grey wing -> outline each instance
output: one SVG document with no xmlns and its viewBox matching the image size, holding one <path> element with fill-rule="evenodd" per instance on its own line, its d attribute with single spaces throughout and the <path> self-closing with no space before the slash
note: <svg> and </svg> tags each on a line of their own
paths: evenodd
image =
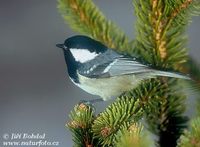
<svg viewBox="0 0 200 147">
<path fill-rule="evenodd" d="M 173 77 L 176 78 L 191 80 L 189 79 L 191 78 L 186 75 L 180 74 L 182 73 L 163 71 L 154 69 L 140 62 L 139 61 L 129 57 L 125 57 L 120 55 L 115 54 L 117 55 L 107 56 L 105 57 L 109 57 L 109 59 L 107 58 L 102 59 L 102 57 L 97 60 L 95 60 L 96 64 L 94 64 L 94 61 L 89 62 L 88 64 L 89 66 L 84 67 L 85 70 L 82 70 L 85 72 L 79 73 L 87 77 L 92 78 L 104 78 L 116 76 L 127 75 L 133 74 L 137 75 L 137 77 L 142 79 L 153 78 L 157 76 Z M 92 65 L 94 66 L 90 66 L 90 65 Z M 103 60 L 104 62 L 101 61 Z"/>
<path fill-rule="evenodd" d="M 87 76 L 91 78 L 100 77 L 107 77 L 118 76 L 122 75 L 135 74 L 144 73 L 152 71 L 152 69 L 145 65 L 131 58 L 121 57 L 119 57 L 100 65 L 98 65 L 89 71 L 88 70 Z"/>
<path fill-rule="evenodd" d="M 152 69 L 145 65 L 137 61 L 130 58 L 120 58 L 116 59 L 111 63 L 104 69 L 103 73 L 109 73 L 110 76 L 115 76 L 131 74 L 135 74 L 144 73 L 152 71 Z"/>
</svg>

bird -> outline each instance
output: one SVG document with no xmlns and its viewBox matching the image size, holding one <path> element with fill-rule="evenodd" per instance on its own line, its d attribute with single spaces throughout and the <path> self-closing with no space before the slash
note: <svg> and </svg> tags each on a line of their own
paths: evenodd
<svg viewBox="0 0 200 147">
<path fill-rule="evenodd" d="M 177 72 L 162 70 L 153 67 L 149 64 L 144 63 L 143 61 L 136 57 L 129 56 L 118 52 L 114 49 L 108 47 L 102 43 L 87 36 L 81 35 L 76 35 L 66 39 L 63 44 L 57 44 L 55 45 L 63 50 L 69 77 L 74 84 L 88 93 L 94 95 L 99 96 L 102 101 L 110 100 L 119 96 L 125 92 L 131 90 L 135 88 L 143 81 L 148 79 L 160 77 L 160 76 L 165 77 L 177 78 L 189 80 L 190 76 Z"/>
</svg>

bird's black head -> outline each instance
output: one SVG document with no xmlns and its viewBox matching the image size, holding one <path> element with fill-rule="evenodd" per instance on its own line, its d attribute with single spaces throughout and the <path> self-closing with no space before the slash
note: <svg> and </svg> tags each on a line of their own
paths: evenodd
<svg viewBox="0 0 200 147">
<path fill-rule="evenodd" d="M 69 38 L 65 40 L 64 44 L 57 44 L 56 46 L 63 49 L 66 62 L 67 66 L 68 66 L 68 70 L 70 77 L 74 78 L 76 77 L 73 77 L 76 71 L 79 67 L 80 66 L 86 62 L 87 62 L 93 59 L 100 54 L 106 51 L 107 49 L 107 47 L 101 43 L 86 36 L 82 36 L 78 35 L 79 36 L 74 36 Z"/>
<path fill-rule="evenodd" d="M 107 47 L 98 41 L 97 41 L 86 36 L 77 35 L 79 36 L 74 36 L 69 38 L 65 40 L 64 44 L 57 44 L 56 46 L 63 49 L 65 56 L 68 56 L 68 58 L 74 58 L 74 60 L 78 62 L 83 63 L 90 60 L 94 59 L 96 56 L 106 51 L 107 49 Z"/>
<path fill-rule="evenodd" d="M 64 44 L 57 44 L 57 48 L 58 47 L 62 48 L 66 50 L 70 49 L 74 49 L 87 50 L 91 52 L 99 53 L 103 52 L 108 48 L 100 42 L 90 38 L 86 36 L 80 35 L 76 35 L 78 36 L 74 36 L 69 38 L 65 40 Z"/>
</svg>

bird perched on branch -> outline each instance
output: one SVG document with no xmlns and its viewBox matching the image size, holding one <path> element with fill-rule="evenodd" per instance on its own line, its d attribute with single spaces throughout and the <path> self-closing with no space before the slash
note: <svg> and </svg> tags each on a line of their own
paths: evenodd
<svg viewBox="0 0 200 147">
<path fill-rule="evenodd" d="M 159 76 L 178 78 L 185 79 L 190 79 L 189 77 L 180 73 L 160 70 L 153 68 L 148 64 L 142 62 L 136 58 L 121 54 L 111 49 L 104 45 L 100 42 L 92 39 L 86 36 L 82 36 L 74 36 L 69 38 L 65 40 L 64 44 L 57 44 L 56 46 L 63 49 L 64 54 L 69 76 L 73 83 L 82 89 L 91 94 L 100 96 L 104 101 L 111 99 L 120 95 L 124 92 L 133 89 L 145 79 L 155 78 Z"/>
</svg>

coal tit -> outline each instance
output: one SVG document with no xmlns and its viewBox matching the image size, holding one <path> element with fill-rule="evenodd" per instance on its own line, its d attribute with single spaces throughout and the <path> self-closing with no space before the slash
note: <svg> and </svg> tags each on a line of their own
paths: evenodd
<svg viewBox="0 0 200 147">
<path fill-rule="evenodd" d="M 112 98 L 116 97 L 120 95 L 124 92 L 133 89 L 140 84 L 143 80 L 151 78 L 156 78 L 157 76 L 174 77 L 174 78 L 191 79 L 187 76 L 179 73 L 158 70 L 149 66 L 148 64 L 145 64 L 136 58 L 121 54 L 109 48 L 100 42 L 92 39 L 86 36 L 82 36 L 74 36 L 69 38 L 65 40 L 64 44 L 57 44 L 56 46 L 63 49 L 64 53 L 65 60 L 67 65 L 68 71 L 69 76 L 73 83 L 82 89 L 91 94 L 100 96 L 104 100 L 108 100 Z"/>
</svg>

